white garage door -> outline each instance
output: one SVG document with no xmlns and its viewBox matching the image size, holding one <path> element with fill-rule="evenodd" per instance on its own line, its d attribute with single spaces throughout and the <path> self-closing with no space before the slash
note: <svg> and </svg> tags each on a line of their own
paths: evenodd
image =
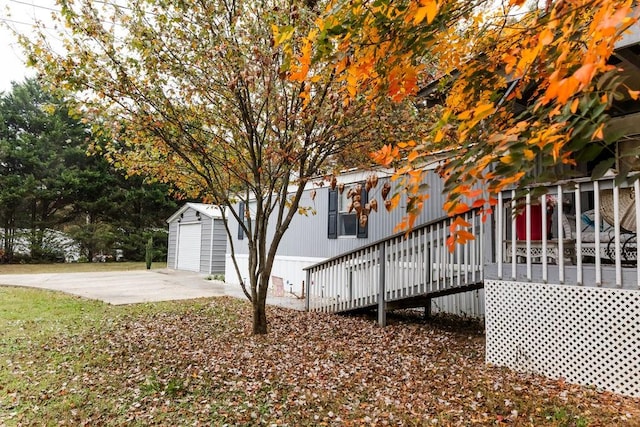
<svg viewBox="0 0 640 427">
<path fill-rule="evenodd" d="M 177 269 L 198 272 L 200 268 L 201 233 L 201 224 L 187 224 L 179 226 L 177 264 Z"/>
</svg>

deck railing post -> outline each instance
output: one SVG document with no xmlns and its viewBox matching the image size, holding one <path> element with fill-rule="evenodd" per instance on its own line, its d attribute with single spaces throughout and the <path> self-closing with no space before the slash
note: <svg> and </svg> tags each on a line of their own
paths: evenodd
<svg viewBox="0 0 640 427">
<path fill-rule="evenodd" d="M 386 297 L 385 274 L 386 257 L 385 250 L 385 242 L 381 242 L 379 245 L 379 286 L 378 293 L 379 291 L 378 302 L 378 324 L 382 327 L 386 326 Z"/>
<path fill-rule="evenodd" d="M 305 292 L 306 292 L 305 309 L 308 313 L 310 310 L 310 278 L 311 274 L 309 269 L 306 272 Z"/>
</svg>

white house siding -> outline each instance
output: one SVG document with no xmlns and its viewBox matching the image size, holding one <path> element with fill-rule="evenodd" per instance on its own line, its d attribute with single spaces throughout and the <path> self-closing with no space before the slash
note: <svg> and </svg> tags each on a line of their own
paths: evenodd
<svg viewBox="0 0 640 427">
<path fill-rule="evenodd" d="M 287 256 L 277 256 L 274 262 L 271 276 L 282 278 L 285 288 L 285 292 L 293 291 L 296 295 L 300 295 L 303 291 L 303 283 L 306 279 L 306 274 L 304 268 L 324 260 L 324 258 L 298 257 Z M 238 285 L 239 281 L 230 254 L 226 255 L 226 263 L 225 282 Z M 248 269 L 248 254 L 238 254 L 236 258 L 240 269 L 243 274 L 242 280 L 246 282 Z"/>
<path fill-rule="evenodd" d="M 327 238 L 328 228 L 328 187 L 315 188 L 316 192 L 315 200 L 311 200 L 311 192 L 312 188 L 308 188 L 301 199 L 300 206 L 316 209 L 316 215 L 295 215 L 278 248 L 278 256 L 310 257 L 315 258 L 328 258 L 366 245 L 389 236 L 395 233 L 394 228 L 402 219 L 405 213 L 406 204 L 403 200 L 397 208 L 390 212 L 385 211 L 382 199 L 379 195 L 383 180 L 381 180 L 376 188 L 370 194 L 370 198 L 378 198 L 379 210 L 370 214 L 368 224 L 368 238 L 342 237 L 331 239 Z M 430 186 L 429 192 L 431 196 L 415 224 L 420 224 L 445 215 L 442 209 L 445 197 L 441 194 L 442 188 L 442 181 L 435 173 L 429 172 L 424 182 Z M 242 240 L 237 239 L 237 221 L 232 216 L 228 221 L 233 236 L 236 252 L 240 254 L 248 253 L 246 238 Z M 271 223 L 268 234 L 273 235 L 273 223 Z M 368 174 L 363 174 L 364 179 Z"/>
<path fill-rule="evenodd" d="M 441 313 L 453 313 L 464 317 L 479 318 L 485 318 L 484 289 L 477 290 L 450 295 L 432 299 L 432 314 Z"/>
</svg>

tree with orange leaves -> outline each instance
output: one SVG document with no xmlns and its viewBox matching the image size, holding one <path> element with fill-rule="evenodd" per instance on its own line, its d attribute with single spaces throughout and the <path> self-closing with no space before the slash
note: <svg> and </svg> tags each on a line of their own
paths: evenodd
<svg viewBox="0 0 640 427">
<path fill-rule="evenodd" d="M 31 40 L 22 37 L 32 63 L 50 85 L 59 90 L 86 116 L 106 144 L 93 148 L 130 174 L 140 174 L 173 184 L 182 194 L 218 205 L 224 213 L 235 218 L 244 235 L 248 254 L 248 275 L 240 273 L 233 239 L 229 238 L 231 257 L 240 283 L 253 306 L 253 334 L 267 333 L 265 302 L 275 256 L 281 240 L 298 209 L 307 182 L 357 160 L 360 149 L 415 133 L 417 113 L 410 103 L 378 103 L 374 112 L 364 98 L 343 102 L 335 72 L 321 73 L 309 60 L 290 67 L 290 80 L 282 79 L 290 51 L 308 53 L 312 46 L 308 39 L 291 40 L 293 27 L 308 29 L 318 15 L 316 2 L 225 0 L 197 1 L 134 0 L 124 3 L 117 0 L 57 0 L 61 10 L 57 17 L 63 49 L 50 45 L 50 31 L 43 26 Z M 312 70 L 314 78 L 302 79 Z"/>
<path fill-rule="evenodd" d="M 448 199 L 443 208 L 452 215 L 479 207 L 489 212 L 497 194 L 508 187 L 522 188 L 535 182 L 547 182 L 558 178 L 533 169 L 540 164 L 549 172 L 552 165 L 572 165 L 594 159 L 604 150 L 608 150 L 617 136 L 605 134 L 606 112 L 616 97 L 638 98 L 638 88 L 626 87 L 620 77 L 620 70 L 609 62 L 616 43 L 629 27 L 637 23 L 632 0 L 576 0 L 546 1 L 543 7 L 520 0 L 504 1 L 501 5 L 482 1 L 433 0 L 403 1 L 335 0 L 309 37 L 315 44 L 315 50 L 302 53 L 332 69 L 342 77 L 345 102 L 358 96 L 398 100 L 414 97 L 439 118 L 431 124 L 431 132 L 424 140 L 384 147 L 371 155 L 379 164 L 398 166 L 397 173 L 411 200 L 404 225 L 411 226 L 425 198 L 418 183 L 424 161 L 437 153 L 449 153 L 440 169 Z M 452 242 L 463 240 L 455 229 Z M 595 175 L 607 169 L 605 164 L 595 169 Z"/>
</svg>

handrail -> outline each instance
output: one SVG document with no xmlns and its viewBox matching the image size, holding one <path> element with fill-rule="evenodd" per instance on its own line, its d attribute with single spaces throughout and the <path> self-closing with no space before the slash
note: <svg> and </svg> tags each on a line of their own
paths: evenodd
<svg viewBox="0 0 640 427">
<path fill-rule="evenodd" d="M 422 224 L 418 225 L 407 231 L 395 233 L 387 237 L 375 241 L 371 243 L 340 254 L 317 263 L 303 268 L 304 271 L 314 269 L 326 263 L 329 263 L 349 255 L 354 254 L 365 249 L 374 247 L 384 242 L 393 240 L 404 235 L 418 231 L 448 220 L 453 220 L 458 217 L 464 216 L 480 210 L 480 208 L 473 208 L 466 212 L 452 216 L 443 216 Z"/>
</svg>

